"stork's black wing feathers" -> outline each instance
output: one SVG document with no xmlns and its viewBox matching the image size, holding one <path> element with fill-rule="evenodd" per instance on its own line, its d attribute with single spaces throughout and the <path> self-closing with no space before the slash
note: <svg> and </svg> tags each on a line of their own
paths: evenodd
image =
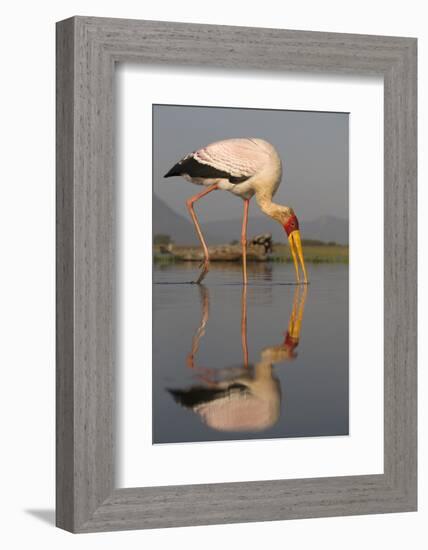
<svg viewBox="0 0 428 550">
<path fill-rule="evenodd" d="M 193 386 L 187 389 L 168 389 L 167 391 L 171 394 L 175 401 L 185 407 L 192 408 L 198 405 L 210 402 L 227 395 L 232 391 L 238 391 L 241 393 L 249 393 L 248 387 L 243 384 L 234 383 L 226 388 L 209 388 L 201 386 Z"/>
<path fill-rule="evenodd" d="M 220 179 L 226 179 L 235 184 L 240 183 L 250 178 L 247 176 L 234 176 L 226 171 L 220 170 L 208 164 L 200 163 L 194 157 L 190 156 L 176 163 L 164 176 L 166 178 L 174 176 L 181 176 L 185 174 L 193 178 Z"/>
</svg>

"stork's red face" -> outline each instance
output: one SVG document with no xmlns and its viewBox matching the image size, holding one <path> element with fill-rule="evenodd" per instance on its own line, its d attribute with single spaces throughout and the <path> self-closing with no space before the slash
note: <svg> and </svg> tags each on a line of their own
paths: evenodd
<svg viewBox="0 0 428 550">
<path fill-rule="evenodd" d="M 295 214 L 292 214 L 284 224 L 284 228 L 288 237 L 289 237 L 292 232 L 296 230 L 299 230 L 299 225 L 298 220 Z"/>
<path fill-rule="evenodd" d="M 295 266 L 297 282 L 300 283 L 299 268 L 298 259 L 299 259 L 304 279 L 303 281 L 306 285 L 307 281 L 307 277 L 305 265 L 303 257 L 303 252 L 301 242 L 298 219 L 293 212 L 287 219 L 283 225 L 284 229 L 287 234 L 294 263 Z"/>
<path fill-rule="evenodd" d="M 289 353 L 288 357 L 292 359 L 294 359 L 297 357 L 297 353 L 295 351 L 299 343 L 299 339 L 298 337 L 296 338 L 290 335 L 291 334 L 287 331 L 284 342 L 284 349 Z"/>
</svg>

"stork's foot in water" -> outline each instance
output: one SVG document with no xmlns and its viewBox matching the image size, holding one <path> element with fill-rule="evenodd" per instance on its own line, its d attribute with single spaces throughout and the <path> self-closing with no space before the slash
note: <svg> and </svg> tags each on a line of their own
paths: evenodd
<svg viewBox="0 0 428 550">
<path fill-rule="evenodd" d="M 201 284 L 202 282 L 209 270 L 210 265 L 209 260 L 204 260 L 200 265 L 201 270 L 200 274 L 198 278 L 195 282 L 195 284 Z"/>
</svg>

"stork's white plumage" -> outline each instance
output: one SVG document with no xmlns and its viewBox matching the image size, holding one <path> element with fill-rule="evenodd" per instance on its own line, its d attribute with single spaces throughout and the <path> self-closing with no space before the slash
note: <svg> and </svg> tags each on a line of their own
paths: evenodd
<svg viewBox="0 0 428 550">
<path fill-rule="evenodd" d="M 241 238 L 243 254 L 243 283 L 247 284 L 246 262 L 247 228 L 249 201 L 254 195 L 259 206 L 264 213 L 280 223 L 287 233 L 296 271 L 296 280 L 300 282 L 298 258 L 302 268 L 304 278 L 303 282 L 308 283 L 303 256 L 297 217 L 290 207 L 273 203 L 272 199 L 280 185 L 282 174 L 281 160 L 275 148 L 265 140 L 254 138 L 232 138 L 212 143 L 185 156 L 172 167 L 164 177 L 181 176 L 194 184 L 208 186 L 205 190 L 186 201 L 204 252 L 205 261 L 197 283 L 202 281 L 209 269 L 209 253 L 194 210 L 193 204 L 202 197 L 217 189 L 228 191 L 244 200 L 244 212 Z"/>
</svg>

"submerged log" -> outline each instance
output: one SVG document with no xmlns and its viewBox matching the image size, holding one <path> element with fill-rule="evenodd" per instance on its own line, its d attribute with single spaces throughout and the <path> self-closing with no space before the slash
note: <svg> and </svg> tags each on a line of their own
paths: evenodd
<svg viewBox="0 0 428 550">
<path fill-rule="evenodd" d="M 250 240 L 247 246 L 247 261 L 259 261 L 263 262 L 268 260 L 268 255 L 272 250 L 272 238 L 271 234 L 263 234 L 256 236 Z M 178 246 L 173 244 L 163 245 L 160 248 L 161 253 L 169 254 L 181 261 L 202 261 L 204 257 L 201 247 Z M 242 250 L 240 244 L 222 244 L 208 247 L 211 261 L 241 261 L 242 257 Z"/>
</svg>

